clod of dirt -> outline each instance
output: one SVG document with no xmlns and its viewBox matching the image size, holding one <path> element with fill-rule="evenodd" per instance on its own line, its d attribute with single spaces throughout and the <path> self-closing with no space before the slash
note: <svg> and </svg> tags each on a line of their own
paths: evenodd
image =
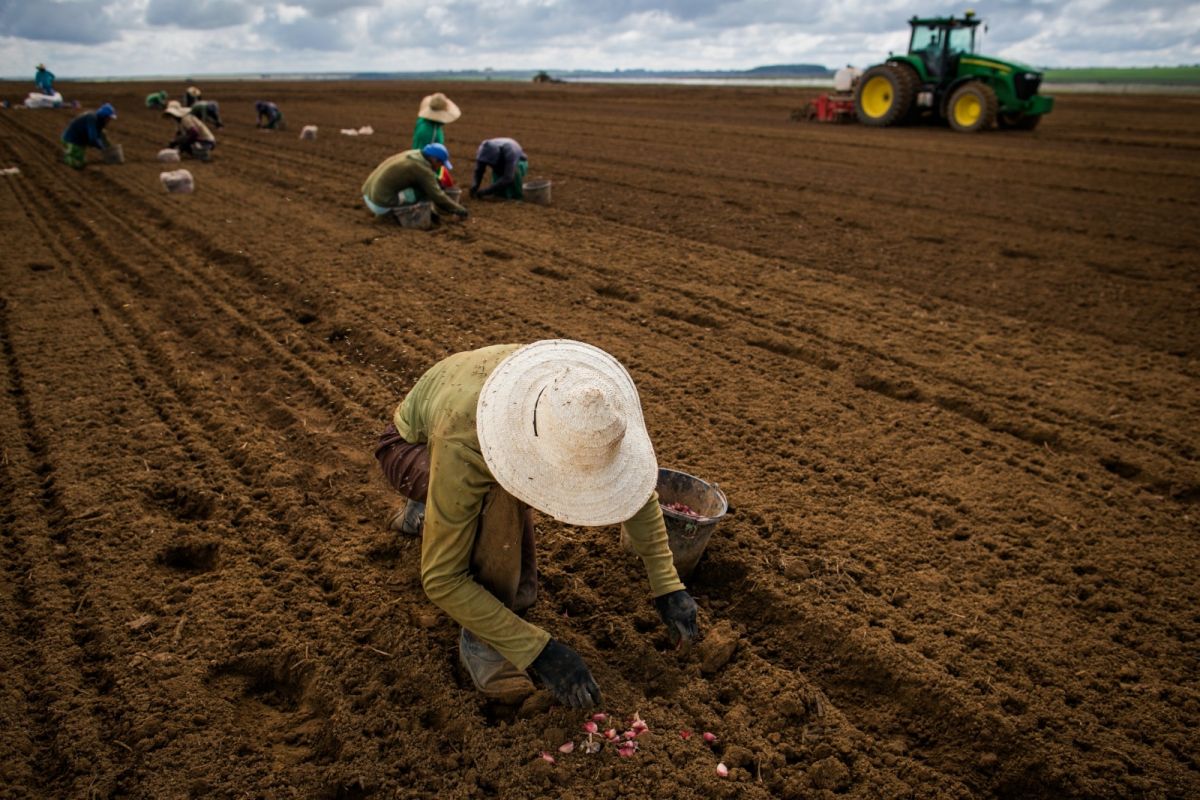
<svg viewBox="0 0 1200 800">
<path fill-rule="evenodd" d="M 127 627 L 132 631 L 138 631 L 154 625 L 156 621 L 154 617 L 148 614 L 144 614 L 127 623 Z"/>
<path fill-rule="evenodd" d="M 196 571 L 206 571 L 215 568 L 219 549 L 219 542 L 191 539 L 167 547 L 158 555 L 158 561 L 165 565 L 176 569 Z"/>
<path fill-rule="evenodd" d="M 730 745 L 724 751 L 722 760 L 730 767 L 739 767 L 749 769 L 754 766 L 755 760 L 753 752 L 747 748 L 739 745 Z"/>
<path fill-rule="evenodd" d="M 702 673 L 709 674 L 719 671 L 730 661 L 737 649 L 740 638 L 729 622 L 725 621 L 718 624 L 708 632 L 698 648 Z"/>
<path fill-rule="evenodd" d="M 522 719 L 526 719 L 549 711 L 553 703 L 553 695 L 547 691 L 537 691 L 525 700 L 518 710 L 517 717 Z"/>
<path fill-rule="evenodd" d="M 807 772 L 812 785 L 818 789 L 826 789 L 836 791 L 847 787 L 850 780 L 850 773 L 847 767 L 836 757 L 830 756 L 811 765 Z"/>
</svg>

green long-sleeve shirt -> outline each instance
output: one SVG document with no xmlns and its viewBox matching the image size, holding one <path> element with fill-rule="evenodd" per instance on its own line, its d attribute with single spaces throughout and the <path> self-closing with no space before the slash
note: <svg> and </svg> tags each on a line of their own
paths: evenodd
<svg viewBox="0 0 1200 800">
<path fill-rule="evenodd" d="M 449 198 L 439 184 L 433 168 L 419 150 L 408 150 L 388 158 L 373 171 L 362 186 L 362 193 L 375 204 L 385 208 L 391 208 L 397 206 L 397 195 L 405 189 L 412 188 L 436 205 L 441 210 L 452 213 L 466 211 L 463 207 Z"/>
<path fill-rule="evenodd" d="M 549 633 L 519 617 L 473 579 L 470 573 L 471 557 L 484 498 L 496 484 L 482 456 L 476 429 L 476 410 L 482 385 L 493 370 L 522 345 L 505 344 L 455 354 L 434 365 L 420 379 L 394 413 L 394 423 L 400 435 L 409 443 L 426 442 L 431 459 L 421 555 L 421 579 L 427 596 L 457 622 L 480 637 L 522 670 L 529 666 L 550 639 Z M 654 597 L 685 588 L 674 567 L 657 493 L 653 493 L 642 508 L 624 525 L 635 550 L 645 565 Z"/>
<path fill-rule="evenodd" d="M 430 143 L 445 143 L 444 130 L 444 124 L 418 116 L 414 130 L 412 148 L 418 150 Z"/>
</svg>

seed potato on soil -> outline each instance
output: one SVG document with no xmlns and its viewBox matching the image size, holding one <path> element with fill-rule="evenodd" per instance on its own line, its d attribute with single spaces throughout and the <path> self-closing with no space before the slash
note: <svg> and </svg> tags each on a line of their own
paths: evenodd
<svg viewBox="0 0 1200 800">
<path fill-rule="evenodd" d="M 294 122 L 333 131 L 371 126 L 373 136 L 261 136 L 252 127 L 260 83 L 213 83 L 203 88 L 229 111 L 211 164 L 192 163 L 196 194 L 164 193 L 156 154 L 169 129 L 141 104 L 150 84 L 63 84 L 86 108 L 113 101 L 126 162 L 72 172 L 58 162 L 68 111 L 0 111 L 0 161 L 21 171 L 0 182 L 0 446 L 0 784 L 6 797 L 193 797 L 1160 798 L 1200 796 L 1196 506 L 1200 498 L 1200 134 L 1194 97 L 1066 95 L 1038 131 L 964 136 L 939 128 L 875 129 L 790 123 L 803 90 L 366 82 L 272 84 L 270 94 Z M 581 338 L 613 352 L 636 378 L 660 464 L 721 484 L 731 502 L 689 584 L 709 638 L 681 657 L 654 612 L 641 566 L 620 547 L 617 528 L 579 529 L 539 519 L 542 597 L 530 617 L 583 655 L 605 693 L 592 753 L 584 745 L 590 715 L 559 708 L 541 691 L 516 710 L 485 704 L 457 668 L 457 626 L 424 598 L 418 575 L 419 542 L 383 527 L 397 501 L 376 474 L 371 447 L 403 393 L 436 359 L 465 348 L 551 337 Z M 445 133 L 462 183 L 480 139 L 514 135 L 554 187 L 554 206 L 469 202 L 471 221 L 422 233 L 371 220 L 358 189 L 376 163 L 407 146 L 420 97 L 445 90 L 465 112 Z M 636 713 L 649 726 L 627 758 L 616 745 Z"/>
</svg>

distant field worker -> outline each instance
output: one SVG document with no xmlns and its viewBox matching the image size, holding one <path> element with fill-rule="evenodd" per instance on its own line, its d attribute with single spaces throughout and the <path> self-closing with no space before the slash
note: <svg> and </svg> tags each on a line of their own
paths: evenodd
<svg viewBox="0 0 1200 800">
<path fill-rule="evenodd" d="M 111 145 L 104 130 L 109 122 L 117 118 L 114 107 L 108 102 L 93 112 L 86 112 L 75 117 L 63 132 L 60 138 L 64 145 L 64 162 L 75 169 L 80 169 L 85 165 L 87 147 L 91 146 L 101 150 L 107 150 Z"/>
<path fill-rule="evenodd" d="M 258 101 L 255 105 L 257 117 L 256 127 L 273 130 L 284 130 L 284 118 L 282 113 L 275 103 L 268 101 Z"/>
<path fill-rule="evenodd" d="M 452 169 L 449 153 L 443 144 L 432 143 L 419 150 L 408 150 L 392 156 L 377 166 L 361 187 L 365 204 L 377 217 L 384 216 L 396 208 L 425 200 L 431 201 L 438 209 L 462 218 L 468 217 L 468 211 L 446 195 L 437 179 L 437 171 L 444 166 Z"/>
<path fill-rule="evenodd" d="M 445 144 L 444 125 L 456 121 L 461 115 L 460 109 L 442 93 L 438 92 L 422 99 L 419 109 L 412 142 L 412 149 L 420 149 L 430 143 Z"/>
<path fill-rule="evenodd" d="M 183 98 L 183 105 L 189 108 L 197 102 L 201 96 L 201 91 L 198 87 L 190 86 L 185 91 Z"/>
<path fill-rule="evenodd" d="M 162 114 L 174 118 L 177 124 L 176 135 L 166 146 L 176 149 L 181 153 L 206 161 L 210 160 L 212 152 L 216 145 L 216 140 L 210 129 L 200 120 L 189 113 L 189 111 L 173 101 Z"/>
<path fill-rule="evenodd" d="M 145 99 L 145 104 L 146 108 L 154 110 L 164 110 L 168 104 L 168 93 L 165 90 L 149 93 Z"/>
<path fill-rule="evenodd" d="M 218 129 L 222 128 L 223 124 L 220 117 L 219 105 L 217 101 L 198 101 L 191 106 L 189 110 L 190 114 L 205 123 L 211 123 Z"/>
<path fill-rule="evenodd" d="M 474 176 L 470 190 L 470 197 L 498 196 L 502 198 L 519 200 L 523 198 L 523 182 L 528 170 L 528 160 L 519 143 L 511 138 L 494 138 L 483 141 L 478 148 Z M 479 188 L 488 166 L 492 169 L 492 182 L 485 188 Z"/>
<path fill-rule="evenodd" d="M 36 67 L 35 83 L 42 94 L 49 95 L 54 94 L 54 87 L 55 75 L 47 69 L 44 64 L 39 63 Z"/>
</svg>

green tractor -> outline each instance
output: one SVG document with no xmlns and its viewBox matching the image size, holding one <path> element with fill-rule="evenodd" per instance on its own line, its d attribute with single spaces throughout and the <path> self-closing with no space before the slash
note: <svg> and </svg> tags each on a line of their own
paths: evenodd
<svg viewBox="0 0 1200 800">
<path fill-rule="evenodd" d="M 970 10 L 962 17 L 912 18 L 910 43 L 907 55 L 889 55 L 888 60 L 865 71 L 856 84 L 855 108 L 858 119 L 864 124 L 885 127 L 928 116 L 946 120 L 955 131 L 965 132 L 988 130 L 998 123 L 1001 127 L 1032 130 L 1053 107 L 1053 98 L 1037 94 L 1043 74 L 1025 65 L 975 54 L 976 30 L 981 23 Z"/>
</svg>

